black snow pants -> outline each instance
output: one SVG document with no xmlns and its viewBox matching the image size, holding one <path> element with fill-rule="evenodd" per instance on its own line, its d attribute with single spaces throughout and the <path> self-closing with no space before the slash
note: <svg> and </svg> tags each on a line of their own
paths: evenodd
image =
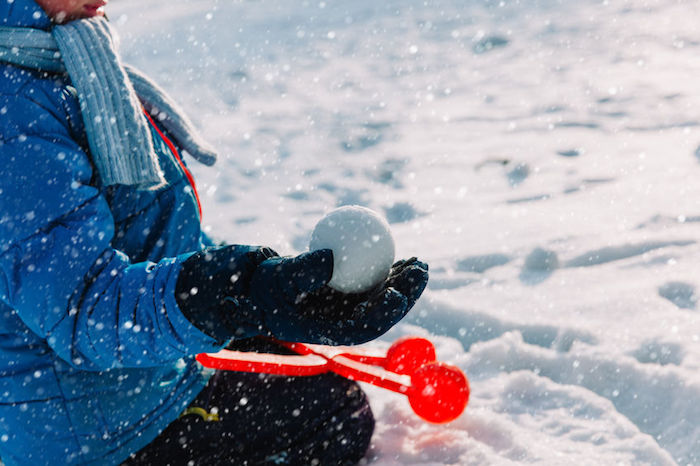
<svg viewBox="0 0 700 466">
<path fill-rule="evenodd" d="M 277 465 L 355 465 L 363 457 L 369 445 L 374 426 L 374 419 L 366 397 L 356 383 L 332 374 L 304 377 L 293 377 L 224 371 L 217 372 L 183 415 L 172 423 L 151 443 L 131 456 L 122 466 Z M 236 343 L 230 349 L 282 353 L 288 351 L 265 341 L 255 339 Z"/>
</svg>

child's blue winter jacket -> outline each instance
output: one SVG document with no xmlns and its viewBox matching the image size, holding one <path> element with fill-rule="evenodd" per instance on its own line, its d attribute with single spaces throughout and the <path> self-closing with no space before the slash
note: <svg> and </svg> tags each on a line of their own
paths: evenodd
<svg viewBox="0 0 700 466">
<path fill-rule="evenodd" d="M 157 436 L 201 390 L 208 379 L 191 355 L 219 350 L 216 342 L 192 325 L 177 307 L 173 291 L 182 259 L 204 246 L 195 194 L 178 159 L 153 127 L 154 140 L 169 186 L 156 191 L 144 191 L 124 186 L 103 187 L 91 163 L 77 99 L 65 76 L 47 74 L 0 64 L 0 456 L 5 464 L 117 464 Z M 50 29 L 51 22 L 33 0 L 0 0 L 0 25 Z"/>
</svg>

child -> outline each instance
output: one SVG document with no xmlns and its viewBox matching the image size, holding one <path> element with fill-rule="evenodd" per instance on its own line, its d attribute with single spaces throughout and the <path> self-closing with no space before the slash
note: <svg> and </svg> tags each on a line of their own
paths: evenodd
<svg viewBox="0 0 700 466">
<path fill-rule="evenodd" d="M 427 284 L 427 266 L 415 259 L 396 263 L 387 281 L 372 292 L 359 295 L 340 294 L 325 285 L 332 275 L 333 255 L 328 249 L 282 258 L 266 247 L 234 245 L 215 247 L 200 229 L 198 196 L 180 151 L 211 165 L 216 156 L 196 135 L 176 106 L 147 78 L 121 64 L 113 46 L 111 30 L 103 16 L 104 0 L 0 0 L 0 455 L 5 464 L 193 465 L 198 464 L 356 464 L 368 448 L 374 421 L 365 396 L 355 383 L 332 375 L 295 378 L 202 370 L 193 357 L 200 352 L 216 352 L 227 345 L 250 350 L 280 351 L 258 337 L 329 344 L 356 344 L 382 335 L 409 311 Z"/>
</svg>

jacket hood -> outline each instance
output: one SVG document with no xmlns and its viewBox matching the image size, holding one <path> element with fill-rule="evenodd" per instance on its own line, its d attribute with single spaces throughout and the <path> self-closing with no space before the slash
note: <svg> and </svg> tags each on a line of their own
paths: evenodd
<svg viewBox="0 0 700 466">
<path fill-rule="evenodd" d="M 47 30 L 51 27 L 52 23 L 48 16 L 35 0 L 0 0 L 0 26 L 17 27 L 28 27 Z"/>
</svg>

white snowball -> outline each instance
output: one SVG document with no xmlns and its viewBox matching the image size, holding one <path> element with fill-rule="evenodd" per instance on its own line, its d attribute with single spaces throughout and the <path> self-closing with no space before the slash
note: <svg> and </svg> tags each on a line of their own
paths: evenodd
<svg viewBox="0 0 700 466">
<path fill-rule="evenodd" d="M 373 210 L 359 206 L 344 206 L 330 212 L 318 222 L 312 234 L 309 246 L 309 250 L 329 249 L 333 250 L 334 262 L 333 275 L 328 286 L 345 293 L 359 293 L 370 289 L 385 280 L 394 261 L 395 247 L 388 223 Z"/>
</svg>

